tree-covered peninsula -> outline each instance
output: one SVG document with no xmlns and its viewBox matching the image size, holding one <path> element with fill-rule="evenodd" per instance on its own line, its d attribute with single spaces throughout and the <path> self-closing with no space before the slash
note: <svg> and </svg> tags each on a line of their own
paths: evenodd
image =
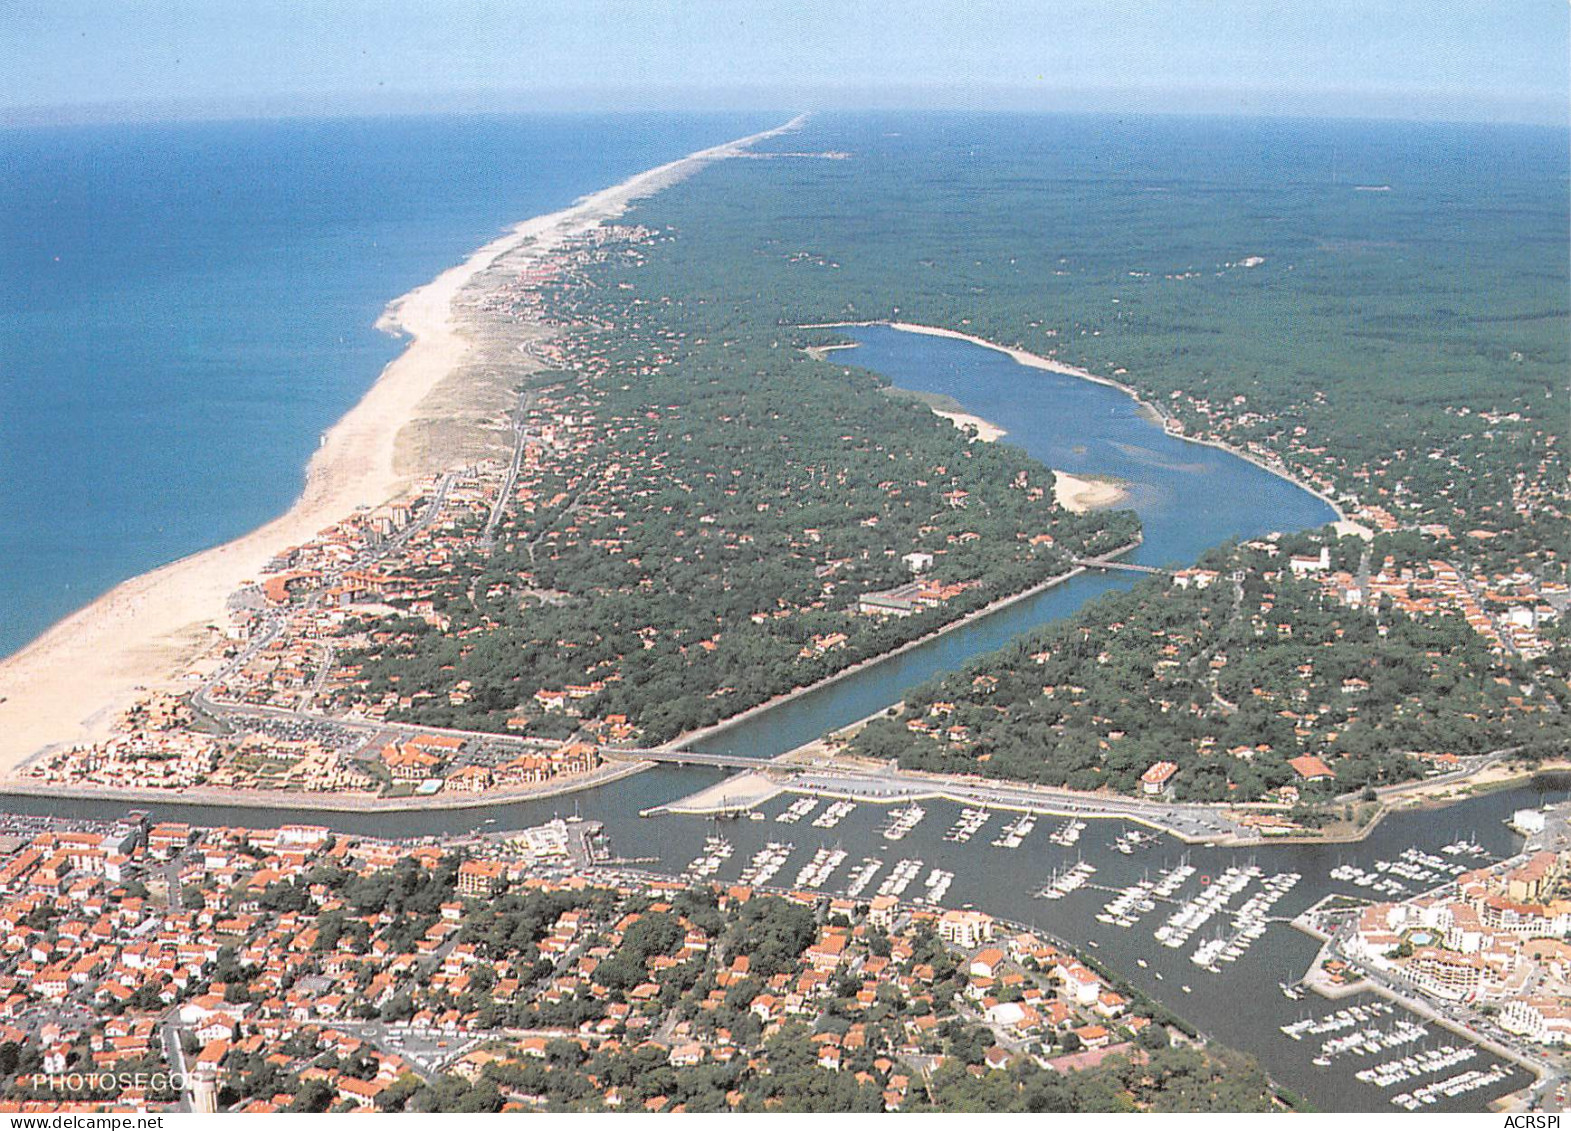
<svg viewBox="0 0 1571 1131">
<path fill-rule="evenodd" d="M 979 442 L 920 404 L 887 395 L 887 382 L 804 351 L 747 283 L 748 258 L 717 257 L 710 243 L 643 228 L 601 230 L 551 283 L 519 293 L 493 282 L 480 328 L 543 315 L 562 327 L 550 369 L 530 378 L 523 424 L 533 430 L 509 504 L 491 536 L 482 538 L 483 512 L 451 556 L 405 565 L 423 614 L 346 625 L 339 701 L 423 724 L 561 737 L 589 724 L 654 743 L 715 721 L 896 647 L 999 600 L 1068 573 L 1075 557 L 1117 551 L 1140 536 L 1132 511 L 1074 515 L 1054 505 L 1052 472 L 1015 448 Z"/>
</svg>

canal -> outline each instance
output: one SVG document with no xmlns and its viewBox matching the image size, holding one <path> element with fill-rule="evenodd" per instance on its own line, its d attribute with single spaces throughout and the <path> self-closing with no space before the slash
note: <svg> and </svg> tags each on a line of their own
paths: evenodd
<svg viewBox="0 0 1571 1131">
<path fill-rule="evenodd" d="M 868 895 L 904 860 L 919 862 L 918 877 L 904 898 L 919 895 L 934 871 L 954 874 L 940 905 L 971 906 L 1039 927 L 1075 945 L 1211 1036 L 1254 1054 L 1279 1081 L 1327 1110 L 1395 1110 L 1391 1098 L 1422 1079 L 1384 1088 L 1358 1080 L 1356 1072 L 1425 1048 L 1462 1043 L 1432 1026 L 1423 1040 L 1381 1051 L 1322 1056 L 1324 1042 L 1343 1031 L 1293 1040 L 1281 1027 L 1358 1004 L 1286 998 L 1278 985 L 1302 977 L 1318 945 L 1282 921 L 1333 892 L 1368 897 L 1368 891 L 1330 874 L 1347 864 L 1368 871 L 1415 848 L 1434 855 L 1450 842 L 1472 836 L 1495 858 L 1519 847 L 1501 821 L 1514 809 L 1542 801 L 1531 789 L 1473 799 L 1442 812 L 1394 814 L 1359 846 L 1270 846 L 1247 852 L 1192 846 L 1159 836 L 1128 855 L 1113 848 L 1126 824 L 1094 820 L 1072 845 L 1053 841 L 1064 820 L 1042 817 L 1017 849 L 993 845 L 1012 815 L 996 813 L 965 843 L 945 838 L 962 811 L 950 802 L 924 803 L 925 817 L 897 842 L 882 835 L 890 814 L 880 806 L 860 805 L 832 829 L 801 822 L 778 821 L 793 797 L 780 797 L 763 808 L 763 819 L 719 823 L 692 817 L 639 818 L 639 811 L 684 796 L 720 779 L 713 769 L 665 767 L 570 796 L 470 810 L 364 813 L 149 804 L 154 816 L 212 826 L 306 822 L 371 836 L 415 837 L 523 827 L 575 812 L 604 823 L 618 856 L 658 859 L 655 869 L 678 875 L 714 835 L 729 842 L 732 853 L 713 878 L 732 882 L 771 841 L 790 850 L 777 882 L 789 883 L 819 850 L 846 854 L 820 890 L 843 893 L 854 869 L 879 862 Z M 1171 436 L 1127 396 L 1110 387 L 1021 365 L 1002 353 L 964 342 L 874 326 L 845 330 L 859 345 L 834 357 L 883 374 L 903 389 L 945 394 L 1006 431 L 1006 438 L 1053 468 L 1119 479 L 1144 525 L 1144 541 L 1131 560 L 1150 565 L 1184 565 L 1221 542 L 1322 526 L 1336 515 L 1316 496 L 1232 454 Z M 898 701 L 908 689 L 1000 646 L 1020 633 L 1072 613 L 1102 593 L 1134 583 L 1131 576 L 1092 572 L 712 736 L 702 750 L 776 755 Z M 1197 946 L 1229 931 L 1227 916 L 1218 916 L 1180 947 L 1163 946 L 1154 933 L 1180 907 L 1233 868 L 1253 870 L 1233 906 L 1264 890 L 1269 877 L 1300 876 L 1269 911 L 1270 925 L 1238 955 L 1211 972 L 1192 961 Z M 1124 927 L 1099 920 L 1117 890 L 1161 876 L 1184 864 L 1195 872 L 1172 896 Z M 4 804 L 12 812 L 107 818 L 124 815 L 124 803 L 11 796 Z M 1526 1074 L 1513 1070 L 1487 1088 L 1438 1101 L 1432 1110 L 1478 1110 L 1487 1100 L 1525 1084 Z M 1087 884 L 1057 900 L 1032 895 L 1078 864 L 1094 869 Z M 1480 1053 L 1432 1078 L 1493 1066 L 1498 1058 Z M 1390 1036 L 1403 1013 L 1371 1015 L 1370 1027 Z"/>
</svg>

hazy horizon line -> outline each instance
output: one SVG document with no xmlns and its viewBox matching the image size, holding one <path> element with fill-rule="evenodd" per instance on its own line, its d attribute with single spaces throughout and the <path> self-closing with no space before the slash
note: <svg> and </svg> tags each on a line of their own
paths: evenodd
<svg viewBox="0 0 1571 1131">
<path fill-rule="evenodd" d="M 0 107 L 0 128 L 242 120 L 404 117 L 531 113 L 584 114 L 649 113 L 838 113 L 883 112 L 1024 113 L 1390 122 L 1565 128 L 1571 124 L 1571 108 L 1525 97 L 1492 112 L 1467 92 L 1412 92 L 1236 90 L 1199 87 L 1182 89 L 1130 88 L 921 87 L 868 89 L 848 86 L 837 90 L 790 91 L 673 87 L 638 92 L 600 88 L 516 89 L 430 93 L 386 91 L 333 94 L 296 93 L 241 97 L 105 100 Z"/>
</svg>

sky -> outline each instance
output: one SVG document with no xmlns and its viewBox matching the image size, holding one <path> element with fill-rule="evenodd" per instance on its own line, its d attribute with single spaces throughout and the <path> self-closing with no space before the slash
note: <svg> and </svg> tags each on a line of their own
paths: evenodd
<svg viewBox="0 0 1571 1131">
<path fill-rule="evenodd" d="M 1571 4 L 1553 0 L 927 0 L 306 0 L 0 0 L 0 121 L 514 109 L 803 109 L 932 107 L 1400 118 L 1566 124 L 1571 90 Z"/>
</svg>

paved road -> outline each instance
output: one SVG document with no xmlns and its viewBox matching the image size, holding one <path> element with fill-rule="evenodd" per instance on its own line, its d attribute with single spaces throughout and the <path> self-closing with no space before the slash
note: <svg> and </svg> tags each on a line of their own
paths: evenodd
<svg viewBox="0 0 1571 1131">
<path fill-rule="evenodd" d="M 1511 747 L 1481 755 L 1468 756 L 1462 759 L 1459 769 L 1443 774 L 1377 788 L 1376 793 L 1381 800 L 1388 801 L 1399 799 L 1409 793 L 1418 792 L 1438 786 L 1459 784 L 1496 766 L 1516 753 L 1521 747 Z M 1362 790 L 1339 795 L 1338 801 L 1356 800 L 1361 796 Z"/>
<path fill-rule="evenodd" d="M 765 758 L 727 754 L 633 748 L 603 748 L 601 753 L 630 760 L 658 762 L 667 764 L 713 766 L 723 768 L 750 769 L 765 769 L 789 772 L 794 772 L 796 767 Z"/>
<path fill-rule="evenodd" d="M 533 436 L 533 430 L 528 422 L 538 394 L 531 390 L 521 396 L 514 418 L 514 446 L 508 470 L 478 544 L 482 551 L 488 553 L 494 548 L 497 530 L 511 502 L 527 443 Z"/>
<path fill-rule="evenodd" d="M 1229 819 L 1221 809 L 1200 805 L 1174 804 L 1091 795 L 1043 786 L 933 778 L 892 770 L 877 774 L 855 774 L 831 770 L 801 772 L 792 783 L 792 789 L 845 795 L 868 801 L 884 802 L 938 795 L 964 803 L 1066 815 L 1126 818 L 1170 830 L 1185 839 L 1198 840 L 1251 835 L 1248 829 Z"/>
<path fill-rule="evenodd" d="M 160 1033 L 165 1049 L 166 1057 L 173 1072 L 177 1073 L 180 1079 L 189 1085 L 180 1091 L 176 1107 L 178 1112 L 192 1112 L 187 1063 L 180 1042 L 180 1032 L 176 1022 L 177 1010 L 171 1010 L 165 1016 L 160 1025 Z"/>
</svg>

